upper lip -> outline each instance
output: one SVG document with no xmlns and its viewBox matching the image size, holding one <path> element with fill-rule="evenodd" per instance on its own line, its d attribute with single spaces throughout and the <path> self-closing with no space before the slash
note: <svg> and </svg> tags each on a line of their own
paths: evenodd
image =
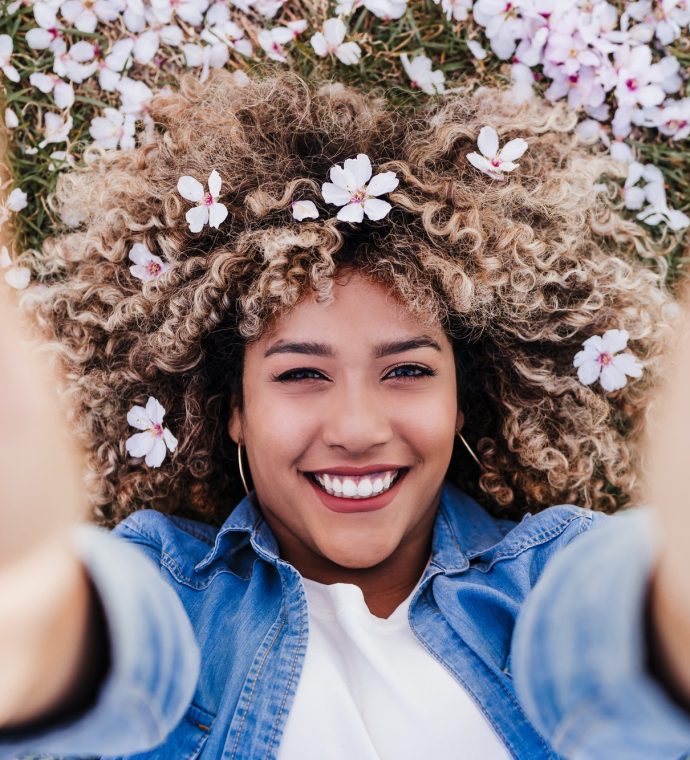
<svg viewBox="0 0 690 760">
<path fill-rule="evenodd" d="M 343 466 L 335 466 L 312 471 L 311 474 L 319 474 L 350 475 L 354 476 L 363 475 L 376 472 L 383 472 L 404 469 L 404 467 L 396 464 L 376 464 L 363 467 Z"/>
</svg>

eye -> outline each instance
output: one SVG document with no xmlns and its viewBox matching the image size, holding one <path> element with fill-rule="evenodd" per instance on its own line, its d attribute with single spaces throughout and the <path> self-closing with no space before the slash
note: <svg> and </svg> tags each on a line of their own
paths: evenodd
<svg viewBox="0 0 690 760">
<path fill-rule="evenodd" d="M 304 380 L 308 380 L 325 379 L 321 373 L 315 370 L 307 368 L 297 368 L 272 377 L 272 379 L 277 382 L 294 382 Z"/>
<path fill-rule="evenodd" d="M 437 375 L 437 371 L 421 365 L 409 364 L 396 366 L 388 373 L 387 377 L 392 377 L 395 379 L 414 379 L 422 377 L 428 377 Z M 399 374 L 392 374 L 394 373 L 401 373 Z"/>
</svg>

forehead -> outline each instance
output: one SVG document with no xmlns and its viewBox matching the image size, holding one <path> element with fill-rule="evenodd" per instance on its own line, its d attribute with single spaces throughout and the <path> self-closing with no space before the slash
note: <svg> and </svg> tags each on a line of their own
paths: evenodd
<svg viewBox="0 0 690 760">
<path fill-rule="evenodd" d="M 297 304 L 276 320 L 260 341 L 262 345 L 286 338 L 316 339 L 332 342 L 356 340 L 361 343 L 372 344 L 391 337 L 402 337 L 423 333 L 434 336 L 440 343 L 449 342 L 441 325 L 436 316 L 415 314 L 385 285 L 374 281 L 357 272 L 337 277 L 333 282 L 332 299 L 327 302 L 318 302 L 314 293 L 310 293 Z"/>
</svg>

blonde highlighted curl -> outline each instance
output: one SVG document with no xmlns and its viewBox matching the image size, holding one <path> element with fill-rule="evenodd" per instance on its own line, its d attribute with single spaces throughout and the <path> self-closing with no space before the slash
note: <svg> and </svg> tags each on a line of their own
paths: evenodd
<svg viewBox="0 0 690 760">
<path fill-rule="evenodd" d="M 96 520 L 110 526 L 142 506 L 219 524 L 243 495 L 234 446 L 226 431 L 231 396 L 241 401 L 242 349 L 310 290 L 327 300 L 336 272 L 353 267 L 388 287 L 419 317 L 441 321 L 454 343 L 465 438 L 477 450 L 483 471 L 457 443 L 448 476 L 498 515 L 516 516 L 564 501 L 610 512 L 625 503 L 636 488 L 637 448 L 671 322 L 672 300 L 664 285 L 665 263 L 644 230 L 620 215 L 616 179 L 623 171 L 605 155 L 584 151 L 572 135 L 575 117 L 560 107 L 510 105 L 497 91 L 460 92 L 416 113 L 394 110 L 382 100 L 336 85 L 313 86 L 288 73 L 238 87 L 228 72 L 217 72 L 207 83 L 184 79 L 178 93 L 157 95 L 150 111 L 159 128 L 143 147 L 101 155 L 86 168 L 63 176 L 53 203 L 72 230 L 49 240 L 34 262 L 39 281 L 25 297 L 65 368 L 74 414 L 72 422 L 88 450 L 88 486 Z M 377 171 L 396 171 L 401 185 L 387 197 L 394 208 L 384 220 L 353 225 L 335 221 L 336 208 L 323 204 L 319 190 L 332 164 L 366 153 Z M 645 365 L 644 375 L 613 394 L 579 383 L 572 362 L 584 339 L 610 328 L 627 329 L 630 349 Z M 126 454 L 127 410 L 155 395 L 168 411 L 164 422 L 179 440 L 178 450 L 154 470 Z M 189 205 L 175 189 L 180 175 L 192 175 L 204 183 L 213 168 L 220 172 L 228 218 L 220 227 L 191 235 L 184 217 Z M 530 144 L 517 170 L 499 182 L 474 169 L 467 160 L 483 125 L 495 126 L 502 142 L 521 136 Z M 128 253 L 138 241 L 172 264 L 168 272 L 146 285 L 130 275 Z M 290 203 L 311 198 L 320 208 L 321 220 L 295 222 Z"/>
</svg>

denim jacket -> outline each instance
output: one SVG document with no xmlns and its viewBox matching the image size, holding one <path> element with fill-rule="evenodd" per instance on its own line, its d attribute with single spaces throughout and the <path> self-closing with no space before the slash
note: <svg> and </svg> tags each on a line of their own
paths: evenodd
<svg viewBox="0 0 690 760">
<path fill-rule="evenodd" d="M 473 697 L 513 756 L 533 760 L 541 758 L 676 759 L 690 750 L 690 717 L 677 706 L 645 669 L 644 610 L 647 582 L 654 557 L 652 522 L 642 508 L 612 518 L 570 505 L 555 506 L 515 522 L 490 517 L 473 499 L 446 480 L 434 526 L 431 558 L 409 608 L 409 623 L 422 645 L 439 660 Z M 79 526 L 74 541 L 105 606 L 113 662 L 95 705 L 68 724 L 52 726 L 40 735 L 0 740 L 0 758 L 40 752 L 63 756 L 131 757 L 143 760 L 248 760 L 275 758 L 300 675 L 308 639 L 307 604 L 300 573 L 278 555 L 278 544 L 250 495 L 238 504 L 221 528 L 148 510 L 137 511 L 110 532 L 91 526 Z"/>
</svg>

